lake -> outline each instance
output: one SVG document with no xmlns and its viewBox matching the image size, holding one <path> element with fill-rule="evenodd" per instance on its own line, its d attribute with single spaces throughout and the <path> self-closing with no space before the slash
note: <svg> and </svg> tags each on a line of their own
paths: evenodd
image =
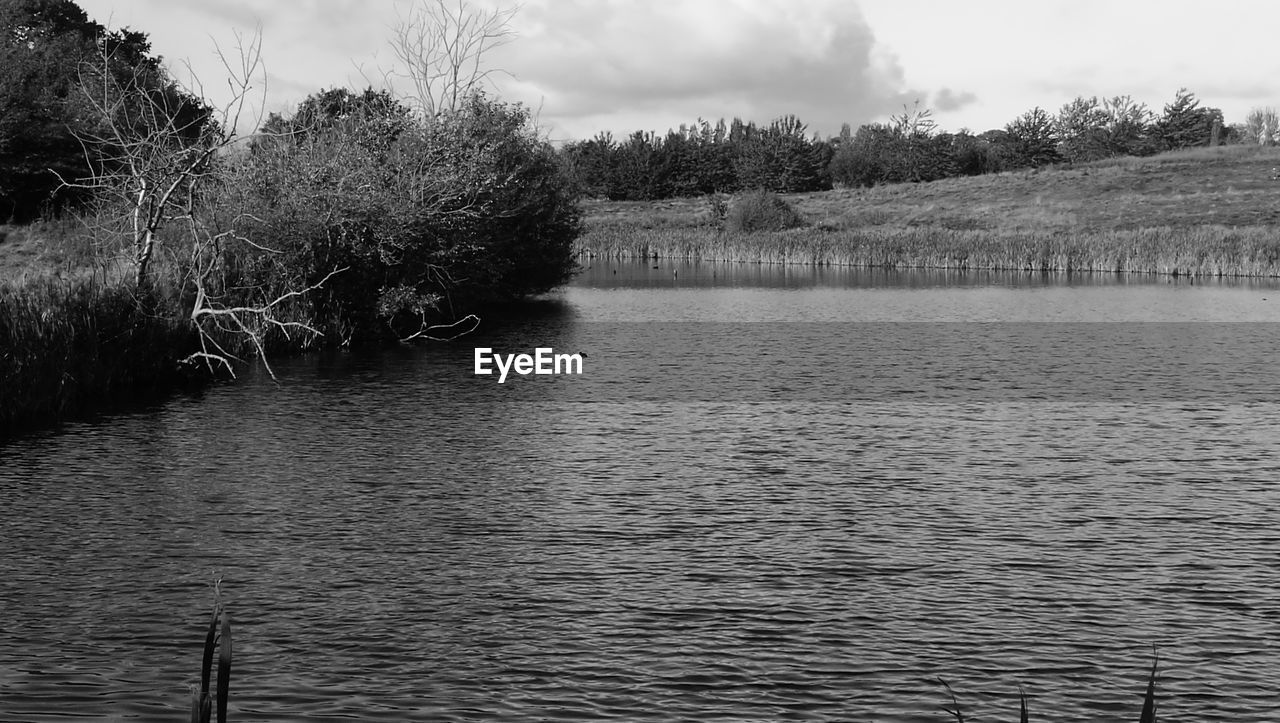
<svg viewBox="0 0 1280 723">
<path fill-rule="evenodd" d="M 275 360 L 279 385 L 257 369 L 238 382 L 0 446 L 0 721 L 66 721 L 87 717 L 167 722 L 186 715 L 216 581 L 220 578 L 235 637 L 230 710 L 232 720 L 648 721 L 761 720 L 948 721 L 949 682 L 967 719 L 1017 720 L 1019 685 L 1028 693 L 1033 721 L 1137 720 L 1154 652 L 1159 653 L 1162 720 L 1269 721 L 1280 654 L 1280 426 L 1280 283 L 1091 275 L 895 272 L 803 267 L 595 261 L 568 287 L 452 343 Z M 476 376 L 475 348 L 530 354 L 540 347 L 582 356 L 582 374 Z"/>
</svg>

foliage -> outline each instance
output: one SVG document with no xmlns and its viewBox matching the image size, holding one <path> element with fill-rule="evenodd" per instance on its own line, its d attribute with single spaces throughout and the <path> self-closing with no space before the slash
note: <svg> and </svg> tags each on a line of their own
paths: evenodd
<svg viewBox="0 0 1280 723">
<path fill-rule="evenodd" d="M 726 231 L 733 233 L 749 233 L 761 231 L 780 231 L 803 226 L 805 221 L 791 205 L 774 193 L 762 190 L 747 192 L 735 197 L 725 217 L 724 226 Z"/>
<path fill-rule="evenodd" d="M 1128 96 L 1117 96 L 1100 102 L 1096 97 L 1078 97 L 1061 108 L 1055 120 L 1055 130 L 1059 140 L 1059 150 L 1064 160 L 1071 162 L 1084 162 L 1125 155 L 1149 155 L 1157 150 L 1152 141 L 1152 115 L 1145 105 L 1134 101 Z"/>
<path fill-rule="evenodd" d="M 873 186 L 877 184 L 932 181 L 959 174 L 960 160 L 957 155 L 958 147 L 972 143 L 972 137 L 967 134 L 934 134 L 936 124 L 929 118 L 930 112 L 917 107 L 913 112 L 905 109 L 902 115 L 893 117 L 891 124 L 864 124 L 852 138 L 845 127 L 836 142 L 829 168 L 833 181 L 846 186 Z"/>
<path fill-rule="evenodd" d="M 830 187 L 830 182 L 824 176 L 830 160 L 829 147 L 815 138 L 811 140 L 805 136 L 806 126 L 793 114 L 774 120 L 767 128 L 757 129 L 751 124 L 743 129 L 742 138 L 734 158 L 738 188 L 763 188 L 778 192 L 800 192 L 820 190 Z"/>
<path fill-rule="evenodd" d="M 1154 123 L 1153 135 L 1161 150 L 1171 150 L 1192 147 L 1213 145 L 1218 140 L 1215 136 L 1221 132 L 1223 125 L 1223 116 L 1221 110 L 1214 108 L 1203 108 L 1194 94 L 1183 88 L 1176 93 L 1173 101 L 1165 105 L 1163 113 Z"/>
<path fill-rule="evenodd" d="M 147 399 L 186 377 L 175 359 L 195 347 L 190 326 L 176 321 L 168 302 L 154 296 L 138 297 L 131 286 L 80 281 L 72 283 L 45 281 L 30 283 L 20 289 L 0 289 L 0 439 L 36 423 L 56 423 L 112 401 Z"/>
<path fill-rule="evenodd" d="M 304 101 L 293 118 L 268 121 L 278 132 L 257 142 L 237 168 L 238 180 L 225 189 L 236 216 L 262 220 L 255 232 L 272 251 L 262 250 L 240 261 L 238 270 L 265 290 L 312 286 L 342 268 L 302 309 L 307 323 L 344 342 L 382 335 L 389 327 L 401 339 L 436 315 L 448 312 L 447 303 L 516 297 L 544 291 L 565 282 L 573 267 L 571 252 L 579 221 L 569 182 L 551 148 L 534 134 L 528 109 L 473 94 L 462 108 L 421 122 L 384 92 L 325 91 Z"/>
<path fill-rule="evenodd" d="M 784 116 L 763 127 L 737 119 L 728 124 L 722 119 L 713 124 L 700 118 L 695 124 L 684 124 L 663 136 L 638 130 L 618 144 L 606 133 L 588 140 L 568 143 L 559 151 L 565 166 L 570 169 L 577 189 L 582 195 L 620 200 L 644 200 L 733 192 L 744 189 L 764 188 L 782 193 L 830 189 L 828 170 L 832 151 L 829 143 L 806 135 L 806 125 L 794 116 Z"/>
<path fill-rule="evenodd" d="M 1144 156 L 1156 153 L 1158 149 L 1152 140 L 1153 113 L 1142 103 L 1136 102 L 1128 95 L 1104 99 L 1103 108 L 1107 115 L 1106 126 L 1106 139 L 1109 155 L 1113 157 L 1129 155 L 1136 156 Z"/>
<path fill-rule="evenodd" d="M 907 178 L 900 162 L 905 156 L 905 140 L 898 135 L 892 127 L 884 124 L 868 124 L 860 127 L 854 136 L 843 135 L 835 151 L 830 167 L 830 172 L 835 182 L 847 186 L 871 186 L 881 183 L 904 182 Z"/>
<path fill-rule="evenodd" d="M 1280 119 L 1275 108 L 1267 107 L 1265 108 L 1255 108 L 1250 111 L 1242 128 L 1242 142 L 1263 146 L 1273 146 L 1280 142 Z"/>
<path fill-rule="evenodd" d="M 1039 167 L 1059 161 L 1061 157 L 1057 148 L 1059 137 L 1056 131 L 1054 120 L 1043 108 L 1036 107 L 1008 124 L 1005 128 L 1006 137 L 1005 146 L 1008 150 L 1012 167 Z"/>
<path fill-rule="evenodd" d="M 97 87 L 124 86 L 127 79 L 145 92 L 118 106 L 119 115 L 139 122 L 144 108 L 166 109 L 188 133 L 182 137 L 189 142 L 201 136 L 210 111 L 196 99 L 182 92 L 165 74 L 145 34 L 128 30 L 109 31 L 91 20 L 72 0 L 5 0 L 0 7 L 0 88 L 0 218 L 30 219 L 92 197 L 87 189 L 67 189 L 55 195 L 65 179 L 81 179 L 87 172 L 81 138 L 102 135 L 103 127 L 82 90 L 94 82 Z M 118 154 L 102 147 L 103 155 L 89 159 L 109 171 Z"/>
<path fill-rule="evenodd" d="M 1079 97 L 1062 107 L 1054 121 L 1054 129 L 1060 142 L 1059 151 L 1064 160 L 1071 162 L 1083 162 L 1104 158 L 1110 156 L 1107 129 L 1109 116 L 1099 103 L 1096 97 Z"/>
</svg>

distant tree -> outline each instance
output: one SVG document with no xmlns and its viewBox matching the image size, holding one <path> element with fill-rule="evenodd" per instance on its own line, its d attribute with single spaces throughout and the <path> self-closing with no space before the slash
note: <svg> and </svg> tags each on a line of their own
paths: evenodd
<svg viewBox="0 0 1280 723">
<path fill-rule="evenodd" d="M 765 129 L 756 129 L 753 124 L 736 150 L 735 164 L 739 189 L 761 189 L 778 192 L 797 192 L 818 190 L 831 185 L 826 176 L 826 166 L 829 161 L 822 143 L 806 136 L 806 125 L 792 114 L 775 120 Z"/>
<path fill-rule="evenodd" d="M 1263 146 L 1272 146 L 1280 142 L 1280 119 L 1275 108 L 1255 108 L 1250 111 L 1240 131 L 1243 142 Z"/>
<path fill-rule="evenodd" d="M 995 154 L 994 147 L 990 141 L 982 137 L 974 135 L 963 129 L 951 137 L 951 151 L 954 173 L 958 175 L 969 176 L 997 172 L 1001 169 Z"/>
<path fill-rule="evenodd" d="M 1004 146 L 1013 167 L 1038 167 L 1057 162 L 1062 159 L 1058 149 L 1059 138 L 1056 132 L 1054 118 L 1041 108 L 1037 106 L 1005 126 Z"/>
<path fill-rule="evenodd" d="M 1149 155 L 1158 151 L 1152 140 L 1152 125 L 1154 118 L 1152 113 L 1145 104 L 1136 102 L 1128 95 L 1103 99 L 1103 110 L 1107 113 L 1106 136 L 1108 151 L 1111 156 L 1140 156 Z"/>
<path fill-rule="evenodd" d="M 951 134 L 937 134 L 937 123 L 931 119 L 931 110 L 921 108 L 918 101 L 912 109 L 905 108 L 902 114 L 891 118 L 890 127 L 897 138 L 897 152 L 902 155 L 896 162 L 894 176 L 906 181 L 923 182 L 941 179 L 956 174 L 956 166 L 952 145 L 954 138 Z"/>
<path fill-rule="evenodd" d="M 577 193 L 592 198 L 605 198 L 611 196 L 612 180 L 617 145 L 610 133 L 603 132 L 586 141 L 575 141 L 567 143 L 560 149 L 559 155 L 563 160 Z"/>
<path fill-rule="evenodd" d="M 646 200 L 663 197 L 657 174 L 661 162 L 659 139 L 651 132 L 635 131 L 623 142 L 617 148 L 613 156 L 614 163 L 609 195 L 612 200 Z"/>
<path fill-rule="evenodd" d="M 703 186 L 713 192 L 730 193 L 737 190 L 737 179 L 733 168 L 734 149 L 729 140 L 729 126 L 722 117 L 714 126 L 705 121 L 699 121 L 699 170 L 703 180 Z"/>
<path fill-rule="evenodd" d="M 1223 125 L 1223 116 L 1221 110 L 1214 108 L 1202 108 L 1198 99 L 1186 89 L 1182 88 L 1175 95 L 1175 99 L 1170 103 L 1165 105 L 1163 113 L 1154 123 L 1153 135 L 1161 150 L 1168 150 L 1209 145 L 1215 140 L 1214 133 L 1220 131 Z"/>
<path fill-rule="evenodd" d="M 1059 151 L 1064 160 L 1071 162 L 1083 162 L 1111 156 L 1108 125 L 1110 116 L 1095 97 L 1085 98 L 1081 96 L 1062 106 L 1054 120 L 1054 129 L 1059 141 Z"/>
<path fill-rule="evenodd" d="M 851 138 L 842 137 L 836 148 L 830 167 L 831 176 L 836 183 L 848 186 L 873 186 L 879 184 L 909 181 L 904 161 L 906 154 L 906 141 L 899 132 L 889 125 L 877 123 L 862 125 Z"/>
</svg>

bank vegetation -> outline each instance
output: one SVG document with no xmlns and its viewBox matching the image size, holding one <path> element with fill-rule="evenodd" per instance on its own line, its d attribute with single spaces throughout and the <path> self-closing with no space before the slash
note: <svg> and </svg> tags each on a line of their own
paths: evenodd
<svg viewBox="0 0 1280 723">
<path fill-rule="evenodd" d="M 125 400 L 147 399 L 183 383 L 233 376 L 248 362 L 268 364 L 273 353 L 445 336 L 484 303 L 536 294 L 566 282 L 574 267 L 572 242 L 581 229 L 578 205 L 551 146 L 538 134 L 528 109 L 489 98 L 476 81 L 484 76 L 449 73 L 448 61 L 471 64 L 468 57 L 437 57 L 424 47 L 413 71 L 423 90 L 446 89 L 429 108 L 384 91 L 320 90 L 289 113 L 253 122 L 253 92 L 264 82 L 259 47 L 252 39 L 226 54 L 231 101 L 217 107 L 170 76 L 140 32 L 105 30 L 69 0 L 32 0 L 3 6 L 6 92 L 52 134 L 43 150 L 32 144 L 32 178 L 58 183 L 38 221 L 0 230 L 0 437 Z M 506 16 L 473 18 L 466 6 L 437 3 L 437 21 L 459 34 L 499 32 Z M 10 163 L 0 186 L 16 220 L 29 212 L 25 181 L 10 178 L 26 168 Z M 63 157 L 72 141 L 80 164 Z"/>
<path fill-rule="evenodd" d="M 1258 145 L 1234 145 L 1172 151 L 1148 157 L 1130 157 L 936 181 L 778 195 L 755 193 L 645 202 L 592 201 L 584 205 L 586 231 L 577 244 L 579 254 L 619 258 L 671 258 L 759 263 L 824 264 L 892 268 L 989 269 L 1142 273 L 1201 276 L 1280 276 L 1280 208 L 1274 202 L 1280 191 L 1280 148 Z M 791 212 L 766 212 L 783 203 Z"/>
</svg>

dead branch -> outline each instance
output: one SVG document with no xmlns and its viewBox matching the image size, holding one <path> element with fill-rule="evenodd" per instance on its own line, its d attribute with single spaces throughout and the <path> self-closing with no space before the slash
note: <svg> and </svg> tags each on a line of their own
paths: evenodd
<svg viewBox="0 0 1280 723">
<path fill-rule="evenodd" d="M 512 41 L 516 35 L 510 24 L 519 6 L 488 11 L 474 9 L 464 0 L 420 0 L 396 24 L 390 44 L 400 68 L 386 74 L 389 80 L 397 77 L 406 79 L 413 88 L 412 99 L 424 117 L 430 118 L 442 112 L 457 110 L 468 96 L 497 74 L 510 74 L 505 69 L 484 67 L 487 55 L 493 50 Z"/>
</svg>

